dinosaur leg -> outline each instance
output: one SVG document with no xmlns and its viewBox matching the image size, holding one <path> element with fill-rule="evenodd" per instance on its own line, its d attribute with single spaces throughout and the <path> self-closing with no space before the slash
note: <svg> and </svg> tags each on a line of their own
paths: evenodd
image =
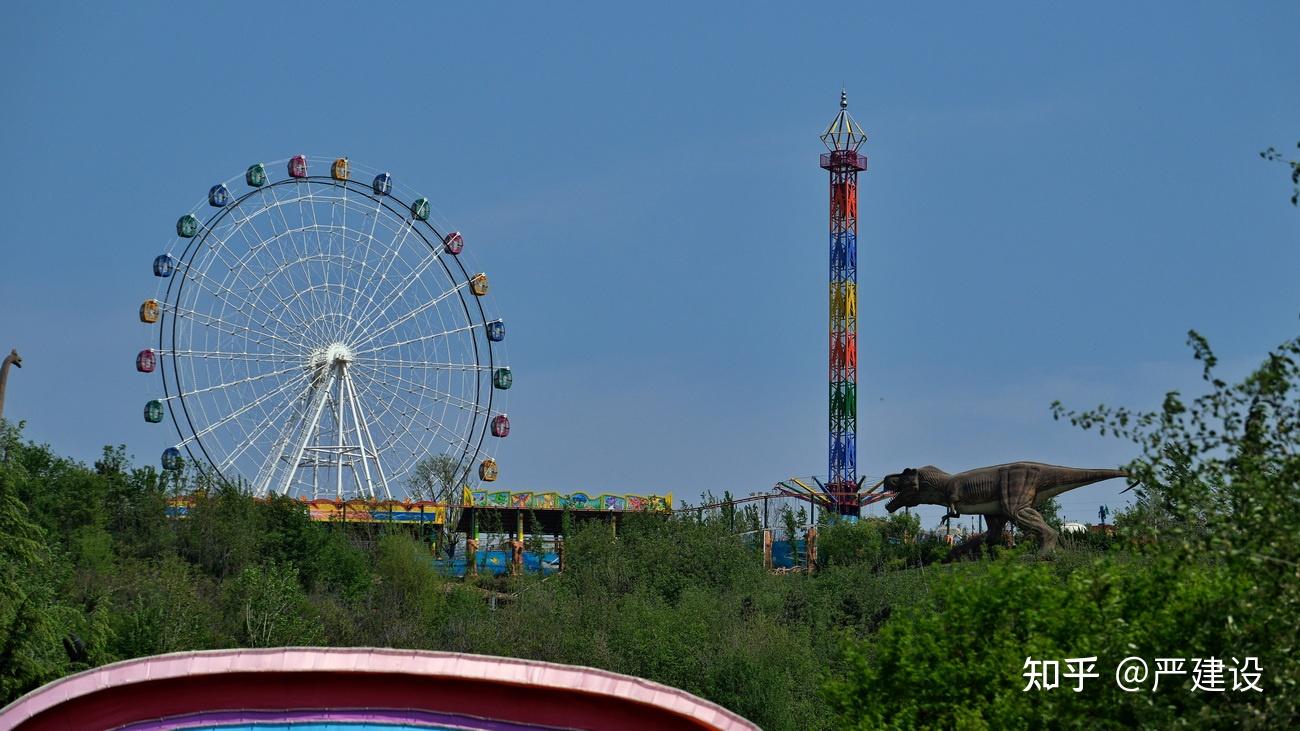
<svg viewBox="0 0 1300 731">
<path fill-rule="evenodd" d="M 1035 532 L 1040 541 L 1040 553 L 1045 554 L 1056 548 L 1057 533 L 1048 526 L 1034 506 L 1036 494 L 1035 486 L 1040 482 L 1037 470 L 1017 465 L 1013 465 L 999 472 L 1000 488 L 1000 501 L 1003 512 L 1023 530 Z"/>
<path fill-rule="evenodd" d="M 1002 545 L 1002 538 L 1007 519 L 1001 516 L 993 516 L 991 515 L 987 517 L 988 529 L 984 537 L 984 542 L 987 547 L 990 557 L 996 557 L 996 552 Z"/>
<path fill-rule="evenodd" d="M 1019 508 L 1014 517 L 1016 524 L 1026 531 L 1033 531 L 1040 539 L 1040 554 L 1046 554 L 1055 549 L 1057 542 L 1057 534 L 1044 520 L 1039 512 L 1031 506 L 1026 505 Z"/>
</svg>

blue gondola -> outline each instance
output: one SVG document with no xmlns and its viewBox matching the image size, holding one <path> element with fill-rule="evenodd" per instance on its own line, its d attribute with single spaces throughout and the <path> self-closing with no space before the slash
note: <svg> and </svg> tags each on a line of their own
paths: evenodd
<svg viewBox="0 0 1300 731">
<path fill-rule="evenodd" d="M 210 206 L 219 208 L 227 206 L 231 200 L 230 192 L 224 184 L 218 184 L 209 189 L 208 200 Z"/>
<path fill-rule="evenodd" d="M 175 447 L 168 447 L 162 454 L 162 466 L 164 470 L 173 471 L 177 471 L 181 469 L 182 465 L 181 455 L 179 449 Z"/>
<path fill-rule="evenodd" d="M 385 172 L 375 176 L 372 185 L 373 192 L 377 195 L 386 196 L 391 192 L 392 186 L 392 178 L 389 173 Z"/>
<path fill-rule="evenodd" d="M 160 277 L 170 277 L 175 268 L 175 260 L 169 255 L 163 254 L 156 257 L 153 263 L 153 271 L 155 276 Z"/>
<path fill-rule="evenodd" d="M 503 321 L 499 320 L 486 323 L 486 332 L 488 340 L 495 342 L 499 342 L 504 339 L 505 333 Z"/>
</svg>

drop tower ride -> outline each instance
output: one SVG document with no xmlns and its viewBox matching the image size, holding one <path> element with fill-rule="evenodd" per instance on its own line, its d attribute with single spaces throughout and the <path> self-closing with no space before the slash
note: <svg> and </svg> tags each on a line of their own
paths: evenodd
<svg viewBox="0 0 1300 731">
<path fill-rule="evenodd" d="M 829 426 L 828 477 L 825 485 L 835 513 L 853 517 L 859 515 L 858 480 L 856 462 L 857 410 L 857 356 L 856 349 L 858 328 L 856 291 L 857 281 L 857 175 L 867 169 L 867 158 L 857 152 L 868 136 L 847 111 L 847 94 L 842 90 L 839 111 L 820 138 L 829 152 L 820 155 L 820 167 L 829 172 L 829 248 L 830 252 L 829 285 Z"/>
</svg>

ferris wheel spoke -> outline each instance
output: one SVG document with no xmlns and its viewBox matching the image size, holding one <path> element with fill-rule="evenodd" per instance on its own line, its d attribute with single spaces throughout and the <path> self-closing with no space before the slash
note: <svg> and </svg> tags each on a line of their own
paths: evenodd
<svg viewBox="0 0 1300 731">
<path fill-rule="evenodd" d="M 434 439 L 445 443 L 449 446 L 455 448 L 471 446 L 467 440 L 454 432 L 444 427 L 440 422 L 434 421 L 432 427 L 425 425 L 419 426 Z M 399 392 L 387 384 L 375 384 L 377 388 L 382 390 L 389 409 L 397 408 L 398 403 L 418 414 L 418 408 Z M 386 444 L 391 451 L 401 440 L 400 435 L 393 429 L 388 426 L 388 422 L 380 421 L 381 426 L 389 440 Z M 422 441 L 417 446 L 422 449 L 426 446 Z M 442 434 L 450 434 L 450 438 Z M 413 448 L 412 455 L 417 452 Z"/>
<path fill-rule="evenodd" d="M 243 361 L 281 362 L 288 362 L 301 363 L 303 359 L 295 356 L 258 353 L 219 351 L 177 350 L 157 349 L 157 354 L 161 356 L 170 355 L 181 357 L 190 357 L 220 360 Z"/>
<path fill-rule="evenodd" d="M 370 230 L 366 236 L 365 251 L 362 257 L 362 261 L 368 261 L 372 244 L 375 240 L 375 233 L 377 229 L 381 211 L 383 208 L 383 203 L 381 199 L 375 198 L 375 210 L 370 215 L 371 219 L 371 225 Z M 355 318 L 356 312 L 360 302 L 360 298 L 354 298 L 352 305 L 349 309 L 348 314 L 348 318 L 354 322 L 358 322 Z M 350 339 L 355 333 L 355 327 L 346 335 Z M 371 307 L 375 306 L 373 297 L 371 299 Z"/>
<path fill-rule="evenodd" d="M 228 456 L 219 469 L 223 472 L 233 466 L 240 456 L 255 444 L 261 443 L 265 435 L 278 426 L 284 426 L 283 420 L 298 403 L 296 399 L 290 398 L 285 400 L 283 404 L 248 435 L 243 444 Z M 276 438 L 275 443 L 279 443 L 280 439 Z M 263 460 L 268 455 L 263 454 Z"/>
<path fill-rule="evenodd" d="M 255 293 L 257 304 L 265 305 L 263 298 L 267 290 L 257 282 L 249 283 L 243 276 L 247 269 L 248 262 L 247 257 L 251 256 L 251 252 L 245 256 L 241 256 L 228 246 L 227 241 L 214 231 L 210 231 L 210 236 L 204 239 L 204 243 L 209 245 L 205 248 L 219 260 L 226 270 L 228 279 L 232 278 L 247 286 L 250 293 Z M 233 263 L 219 253 L 225 251 L 235 258 Z M 221 285 L 233 292 L 233 286 L 226 287 L 224 280 Z M 263 307 L 267 311 L 272 311 L 274 307 Z M 215 241 L 215 246 L 211 245 Z"/>
<path fill-rule="evenodd" d="M 193 282 L 213 296 L 220 298 L 228 296 L 238 300 L 237 304 L 250 310 L 266 315 L 269 320 L 273 320 L 290 332 L 295 331 L 276 316 L 271 310 L 258 307 L 249 300 L 233 290 L 221 286 L 196 270 L 186 267 L 185 272 L 186 279 Z M 206 324 L 220 320 L 206 313 L 201 313 L 182 306 L 178 302 L 164 306 L 164 311 L 168 309 L 188 316 L 208 318 L 208 322 L 200 324 Z M 299 348 L 298 344 L 276 336 L 271 337 Z"/>
<path fill-rule="evenodd" d="M 277 341 L 295 349 L 301 350 L 301 344 L 293 342 L 275 335 L 269 332 L 256 331 L 251 328 L 242 328 L 227 322 L 223 319 L 176 305 L 169 305 L 165 309 L 178 314 L 182 314 L 199 324 L 211 328 L 220 332 L 257 343 L 265 344 L 265 340 L 251 339 L 251 335 L 261 336 Z"/>
<path fill-rule="evenodd" d="M 410 217 L 404 218 L 404 224 L 401 229 L 401 238 L 392 249 L 397 251 L 401 251 L 410 233 L 415 227 L 415 219 Z M 388 281 L 388 276 L 391 272 L 394 264 L 399 257 L 390 255 L 384 269 L 379 278 L 378 283 L 381 286 Z M 367 319 L 369 312 L 367 315 L 363 315 L 360 321 Z"/>
<path fill-rule="evenodd" d="M 206 290 L 209 294 L 219 297 L 229 296 L 238 299 L 237 305 L 270 315 L 269 311 L 260 307 L 239 293 L 229 288 L 209 277 L 199 269 L 192 267 L 186 263 L 178 264 L 178 269 L 186 281 L 194 282 L 198 286 Z M 175 308 L 180 305 L 170 305 Z"/>
<path fill-rule="evenodd" d="M 300 261 L 305 255 L 305 237 L 299 237 L 295 238 L 292 234 L 294 228 L 288 221 L 283 209 L 286 204 L 295 201 L 282 201 L 274 186 L 270 191 L 270 195 L 275 200 L 274 210 L 279 216 L 284 228 L 284 234 Z M 307 319 L 315 321 L 321 314 L 314 302 L 309 304 L 303 301 L 304 308 L 310 310 Z M 272 230 L 276 231 L 273 216 L 268 215 L 266 219 Z"/>
<path fill-rule="evenodd" d="M 183 396 L 192 396 L 232 387 L 261 380 L 267 378 L 291 372 L 303 368 L 300 364 L 292 367 L 248 377 L 237 380 L 209 386 L 195 390 L 186 392 Z"/>
<path fill-rule="evenodd" d="M 292 262 L 302 259 L 302 253 L 293 241 L 292 234 L 300 230 L 288 225 L 283 233 L 278 231 L 274 225 L 274 220 L 269 214 L 266 218 L 272 234 L 264 239 L 259 238 L 255 243 L 248 242 L 247 228 L 241 224 L 239 228 L 242 236 L 249 245 L 249 259 L 260 252 L 265 252 L 267 256 L 280 264 L 271 273 L 271 277 L 264 277 L 256 283 L 260 286 L 265 284 L 269 290 L 271 282 L 279 282 L 282 274 Z M 272 206 L 267 206 L 264 195 L 262 209 L 251 214 L 240 222 L 249 221 L 261 213 L 269 211 Z M 287 298 L 275 287 L 274 296 L 291 312 Z M 285 237 L 293 247 L 295 259 L 291 259 L 283 246 Z M 290 290 L 300 302 L 301 293 L 297 288 L 290 286 Z M 273 242 L 280 253 L 278 257 L 270 249 Z M 296 317 L 297 321 L 305 330 L 305 323 L 301 317 Z M 273 200 L 279 199 L 273 196 Z"/>
<path fill-rule="evenodd" d="M 182 440 L 181 444 L 201 439 L 204 435 L 212 433 L 226 424 L 236 419 L 243 414 L 266 401 L 278 396 L 292 386 L 296 385 L 300 379 L 291 379 L 241 407 L 214 422 L 203 429 Z"/>
<path fill-rule="evenodd" d="M 419 342 L 423 342 L 455 334 L 461 332 L 470 332 L 483 325 L 476 323 L 472 323 L 468 325 L 397 342 L 385 344 L 357 352 L 358 356 L 376 352 L 380 352 L 394 348 Z M 373 341 L 372 337 L 369 341 Z"/>
<path fill-rule="evenodd" d="M 361 346 L 370 343 L 382 336 L 394 331 L 398 327 L 432 308 L 468 284 L 462 283 L 438 297 L 410 311 L 400 318 L 389 323 L 384 327 L 361 341 Z M 466 327 L 445 331 L 439 335 L 444 335 L 470 329 L 479 325 L 472 323 Z M 373 352 L 373 350 L 361 350 L 360 353 Z M 421 339 L 414 339 L 405 342 L 416 342 Z"/>
<path fill-rule="evenodd" d="M 432 434 L 446 433 L 452 435 L 452 439 L 445 437 L 440 437 L 442 441 L 446 442 L 449 446 L 456 447 L 462 446 L 469 447 L 470 443 L 466 438 L 445 427 L 441 422 L 435 420 L 432 427 L 421 425 L 424 429 Z M 400 401 L 414 413 L 421 413 L 420 407 L 412 403 L 396 388 L 382 381 L 374 381 L 375 385 L 383 390 L 395 400 Z"/>
<path fill-rule="evenodd" d="M 410 380 L 389 371 L 383 371 L 382 374 L 376 374 L 373 380 L 377 383 L 384 383 L 389 378 L 405 384 L 415 390 L 426 392 L 432 391 L 436 395 L 432 400 L 436 402 L 444 400 L 463 410 L 467 410 L 479 415 L 486 415 L 490 413 L 476 402 L 458 397 L 448 391 L 441 391 L 426 384 Z"/>
<path fill-rule="evenodd" d="M 391 367 L 405 369 L 421 369 L 443 371 L 492 371 L 494 367 L 471 363 L 461 363 L 418 361 L 407 361 L 390 359 L 370 358 L 358 358 L 356 362 L 376 367 Z"/>
<path fill-rule="evenodd" d="M 312 219 L 312 225 L 310 229 L 315 239 L 315 252 L 321 252 L 326 251 L 321 240 L 320 227 L 317 214 L 314 195 L 311 185 L 307 184 L 306 207 L 310 211 Z M 321 275 L 327 291 L 329 286 L 329 267 L 326 257 L 321 256 Z M 298 205 L 301 217 L 301 213 L 303 197 L 298 195 Z M 326 311 L 323 306 L 320 311 L 323 315 Z M 299 183 L 297 187 L 302 188 L 304 183 Z M 304 235 L 304 243 L 310 246 L 306 239 Z"/>
<path fill-rule="evenodd" d="M 405 276 L 405 280 L 400 290 L 382 304 L 382 309 L 376 310 L 370 310 L 363 314 L 359 322 L 367 322 L 384 314 L 394 303 L 402 301 L 402 297 L 406 292 L 420 277 L 428 267 L 439 260 L 440 248 L 437 253 L 426 257 L 421 261 L 416 270 Z M 446 296 L 439 296 L 434 302 L 440 302 Z M 458 288 L 454 286 L 453 291 Z"/>
<path fill-rule="evenodd" d="M 289 300 L 278 292 L 278 290 L 270 285 L 286 277 L 282 276 L 294 267 L 303 265 L 304 261 L 310 260 L 312 256 L 300 256 L 296 259 L 290 259 L 284 255 L 281 247 L 281 256 L 275 267 L 264 267 L 264 273 L 252 282 L 243 281 L 250 292 L 258 292 L 258 303 L 264 303 L 263 296 L 268 292 L 276 301 L 265 310 L 293 313 Z M 250 249 L 249 256 L 236 260 L 242 272 L 252 265 L 254 251 Z M 291 232 L 284 234 L 278 234 L 267 239 L 264 243 L 268 244 L 281 238 Z M 294 289 L 295 298 L 301 298 L 301 289 Z M 302 326 L 304 321 L 296 317 L 296 326 Z M 263 249 L 269 253 L 269 245 Z"/>
</svg>

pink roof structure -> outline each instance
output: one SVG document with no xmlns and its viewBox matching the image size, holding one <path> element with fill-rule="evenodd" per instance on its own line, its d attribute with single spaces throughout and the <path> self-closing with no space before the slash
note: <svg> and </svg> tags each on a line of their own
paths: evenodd
<svg viewBox="0 0 1300 731">
<path fill-rule="evenodd" d="M 596 669 L 527 660 L 453 653 L 371 648 L 278 648 L 185 652 L 124 661 L 60 679 L 27 694 L 0 711 L 0 731 L 120 729 L 151 731 L 182 729 L 282 727 L 288 723 L 313 723 L 315 728 L 361 729 L 395 725 L 406 728 L 524 731 L 528 729 L 631 729 L 749 730 L 759 728 L 731 711 L 677 689 L 634 677 Z"/>
</svg>

